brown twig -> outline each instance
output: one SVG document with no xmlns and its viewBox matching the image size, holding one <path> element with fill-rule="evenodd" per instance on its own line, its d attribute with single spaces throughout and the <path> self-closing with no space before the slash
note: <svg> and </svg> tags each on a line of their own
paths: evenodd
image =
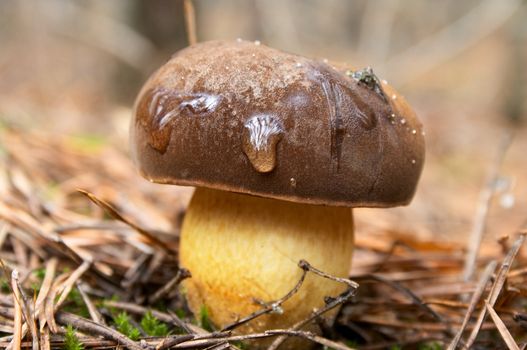
<svg viewBox="0 0 527 350">
<path fill-rule="evenodd" d="M 106 325 L 106 323 L 104 319 L 93 303 L 92 301 L 86 292 L 84 287 L 83 284 L 78 281 L 76 281 L 76 286 L 87 308 L 91 318 L 93 321 L 99 324 Z"/>
<path fill-rule="evenodd" d="M 322 345 L 338 350 L 353 350 L 353 349 L 343 344 L 318 336 L 310 332 L 305 331 L 277 329 L 275 330 L 270 330 L 260 333 L 256 333 L 244 335 L 224 336 L 226 335 L 220 336 L 212 334 L 211 335 L 203 336 L 196 335 L 192 340 L 183 341 L 176 345 L 172 346 L 173 349 L 198 349 L 210 346 L 216 346 L 228 342 L 236 342 L 267 338 L 279 336 L 290 336 L 303 338 Z"/>
<path fill-rule="evenodd" d="M 22 303 L 23 312 L 25 323 L 23 326 L 22 334 L 25 334 L 27 331 L 27 327 L 30 330 L 32 338 L 32 346 L 33 350 L 39 350 L 39 340 L 36 323 L 34 317 L 32 317 L 31 309 L 32 309 L 29 303 L 29 299 L 23 289 L 18 279 L 15 279 L 16 284 L 18 292 L 21 297 L 22 298 L 17 300 Z"/>
<path fill-rule="evenodd" d="M 195 333 L 201 333 L 199 334 L 209 333 L 195 325 L 183 322 L 179 317 L 170 311 L 166 313 L 144 307 L 136 304 L 123 302 L 111 301 L 105 301 L 104 306 L 111 307 L 127 311 L 134 314 L 143 315 L 149 311 L 153 314 L 152 315 L 161 321 L 182 328 L 185 332 L 194 334 Z"/>
<path fill-rule="evenodd" d="M 152 304 L 159 300 L 161 298 L 172 291 L 185 279 L 191 277 L 191 273 L 187 269 L 179 268 L 175 276 L 153 294 L 151 298 L 149 298 L 149 303 Z"/>
<path fill-rule="evenodd" d="M 55 299 L 63 282 L 67 279 L 68 275 L 64 273 L 58 276 L 53 283 L 45 299 L 44 304 L 44 309 L 45 323 L 41 319 L 41 328 L 45 324 L 47 324 L 49 328 L 52 333 L 57 333 L 59 330 L 55 320 Z"/>
<path fill-rule="evenodd" d="M 77 191 L 85 196 L 98 206 L 105 210 L 108 214 L 117 220 L 122 222 L 128 225 L 145 238 L 149 242 L 155 246 L 169 255 L 175 254 L 167 248 L 165 243 L 160 240 L 155 236 L 145 229 L 144 229 L 121 215 L 112 205 L 103 200 L 98 198 L 93 194 L 85 190 L 77 189 Z"/>
<path fill-rule="evenodd" d="M 466 328 L 475 309 L 492 275 L 495 270 L 497 265 L 496 261 L 491 261 L 487 266 L 484 272 L 481 277 L 476 290 L 473 294 L 468 308 L 464 317 L 463 322 L 459 330 L 454 337 L 449 345 L 447 350 L 455 350 L 461 338 L 463 333 Z"/>
<path fill-rule="evenodd" d="M 501 319 L 492 306 L 486 300 L 485 305 L 486 309 L 496 325 L 497 328 L 503 339 L 507 345 L 510 350 L 520 350 L 514 339 Z"/>
<path fill-rule="evenodd" d="M 172 322 L 175 326 L 179 327 L 189 334 L 194 334 L 199 333 L 200 329 L 200 327 L 187 323 L 182 320 L 173 312 L 169 310 L 168 309 L 168 314 L 169 314 L 172 320 Z"/>
<path fill-rule="evenodd" d="M 192 334 L 185 334 L 187 335 L 183 335 L 167 337 L 156 346 L 156 350 L 163 350 L 168 349 L 176 345 L 186 341 L 192 340 L 196 337 Z"/>
<path fill-rule="evenodd" d="M 446 325 L 441 323 L 435 322 L 425 322 L 403 321 L 395 319 L 390 318 L 391 314 L 387 313 L 374 316 L 364 315 L 357 317 L 352 320 L 355 322 L 364 323 L 381 326 L 388 327 L 396 329 L 404 329 L 416 331 L 427 332 L 448 332 L 450 328 Z M 485 323 L 480 327 L 487 329 L 491 329 L 495 326 L 491 323 Z M 475 329 L 470 324 L 466 329 Z"/>
<path fill-rule="evenodd" d="M 354 295 L 359 286 L 359 284 L 351 280 L 344 278 L 335 277 L 313 267 L 305 260 L 301 260 L 298 265 L 303 269 L 304 269 L 322 277 L 328 279 L 348 285 L 348 289 L 335 298 L 331 297 L 326 297 L 326 305 L 318 310 L 314 311 L 311 316 L 293 325 L 290 329 L 296 331 L 313 320 L 318 318 L 325 313 L 350 300 Z M 282 335 L 275 340 L 268 348 L 268 350 L 275 350 L 286 340 L 286 336 Z"/>
<path fill-rule="evenodd" d="M 22 324 L 23 318 L 22 313 L 21 296 L 18 287 L 17 280 L 18 278 L 18 274 L 16 270 L 12 271 L 11 286 L 13 292 L 13 296 L 15 300 L 14 303 L 14 326 L 15 326 L 14 330 L 13 339 L 10 345 L 10 347 L 17 350 L 21 348 L 22 332 Z"/>
<path fill-rule="evenodd" d="M 40 324 L 40 331 L 42 331 L 45 323 L 46 318 L 43 305 L 44 305 L 47 296 L 51 288 L 55 274 L 56 269 L 58 262 L 57 258 L 53 257 L 47 261 L 46 266 L 45 275 L 41 285 L 35 304 L 35 317 L 38 317 Z"/>
<path fill-rule="evenodd" d="M 91 262 L 85 260 L 66 280 L 61 287 L 62 291 L 61 295 L 60 295 L 58 300 L 55 305 L 55 310 L 59 309 L 71 291 L 74 285 L 78 280 L 91 266 Z"/>
<path fill-rule="evenodd" d="M 374 271 L 371 272 L 380 272 L 390 260 L 394 255 L 396 250 L 399 246 L 406 247 L 407 247 L 403 242 L 399 240 L 395 240 L 390 246 L 388 250 L 385 254 L 381 262 L 378 263 Z"/>
<path fill-rule="evenodd" d="M 264 308 L 263 308 L 224 327 L 221 331 L 229 331 L 234 329 L 262 315 L 274 312 L 279 314 L 282 310 L 281 305 L 286 301 L 296 294 L 302 285 L 304 281 L 308 271 L 307 265 L 303 264 L 302 261 L 299 263 L 299 267 L 303 270 L 301 276 L 294 287 L 285 295 L 279 299 L 268 303 L 264 303 Z"/>
<path fill-rule="evenodd" d="M 425 303 L 413 292 L 399 283 L 392 281 L 381 276 L 377 274 L 370 274 L 363 277 L 365 279 L 369 279 L 377 281 L 387 285 L 405 295 L 411 299 L 413 303 L 422 309 L 427 313 L 437 320 L 442 323 L 448 324 L 448 321 L 444 320 L 444 318 L 436 312 Z"/>
<path fill-rule="evenodd" d="M 138 257 L 125 273 L 123 276 L 123 280 L 121 281 L 121 285 L 125 288 L 130 289 L 140 278 L 141 274 L 146 268 L 146 263 L 152 258 L 152 254 L 143 253 Z"/>
<path fill-rule="evenodd" d="M 41 350 L 51 350 L 50 337 L 49 327 L 45 326 L 42 330 L 40 330 L 39 334 Z"/>
<path fill-rule="evenodd" d="M 167 337 L 156 346 L 156 350 L 162 350 L 172 348 L 179 344 L 186 342 L 193 341 L 198 343 L 204 340 L 221 339 L 222 343 L 226 341 L 225 338 L 231 337 L 231 332 L 211 332 L 213 333 L 197 334 L 192 334 L 172 336 Z M 217 345 L 217 342 L 213 342 L 212 346 Z M 211 344 L 205 344 L 205 347 Z"/>
<path fill-rule="evenodd" d="M 438 341 L 442 340 L 442 337 L 435 337 L 425 333 L 424 334 L 420 334 L 409 337 L 402 338 L 395 341 L 385 341 L 377 343 L 365 345 L 366 346 L 361 346 L 360 350 L 380 350 L 396 348 L 406 348 L 406 345 L 421 344 L 430 341 Z"/>
<path fill-rule="evenodd" d="M 187 37 L 189 45 L 193 45 L 197 43 L 197 35 L 195 15 L 195 9 L 192 0 L 184 0 L 183 3 L 184 10 L 184 14 L 186 29 Z"/>
<path fill-rule="evenodd" d="M 525 240 L 526 232 L 521 232 L 519 238 L 515 241 L 500 267 L 497 275 L 488 296 L 485 301 L 493 307 L 504 285 L 507 274 L 510 269 L 512 263 L 518 252 Z M 465 348 L 470 348 L 474 342 L 479 332 L 479 330 L 485 319 L 486 313 L 486 308 L 482 308 L 475 325 L 474 328 L 465 344 Z"/>
<path fill-rule="evenodd" d="M 103 338 L 112 340 L 122 345 L 131 350 L 144 350 L 139 344 L 111 328 L 94 322 L 88 319 L 83 318 L 67 312 L 58 311 L 55 316 L 56 321 L 63 325 L 70 325 L 81 332 L 88 334 L 95 334 L 103 337 Z"/>
</svg>

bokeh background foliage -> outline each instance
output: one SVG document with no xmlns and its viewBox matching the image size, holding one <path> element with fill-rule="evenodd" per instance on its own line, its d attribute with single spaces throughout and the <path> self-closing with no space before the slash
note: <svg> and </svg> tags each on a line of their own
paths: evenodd
<svg viewBox="0 0 527 350">
<path fill-rule="evenodd" d="M 443 317 L 459 323 L 467 306 L 463 293 L 474 290 L 474 282 L 459 282 L 470 233 L 478 222 L 484 235 L 478 262 L 479 273 L 492 258 L 500 262 L 511 248 L 513 234 L 525 226 L 527 202 L 527 1 L 523 0 L 194 0 L 199 41 L 244 38 L 294 53 L 350 63 L 358 68 L 371 66 L 379 77 L 387 80 L 410 101 L 426 127 L 427 161 L 415 199 L 408 207 L 385 210 L 356 209 L 357 248 L 351 277 L 377 272 L 389 281 L 361 287 L 363 295 L 345 307 L 335 329 L 336 339 L 375 344 L 370 348 L 381 348 L 388 337 L 395 350 L 400 339 L 412 344 L 451 338 L 446 325 L 416 311 L 427 309 L 394 292 L 393 283 L 401 283 L 423 300 L 429 300 Z M 83 292 L 100 302 L 103 318 L 124 334 L 158 327 L 157 318 L 180 330 L 170 315 L 157 313 L 154 320 L 142 308 L 127 324 L 129 316 L 119 311 L 147 304 L 153 286 L 161 289 L 172 277 L 177 261 L 157 252 L 158 247 L 131 227 L 117 220 L 76 190 L 80 187 L 109 203 L 125 217 L 155 233 L 171 249 L 177 252 L 177 232 L 193 189 L 150 184 L 138 175 L 128 157 L 128 129 L 135 97 L 145 79 L 174 52 L 187 45 L 182 0 L 4 0 L 0 2 L 0 217 L 0 257 L 25 277 L 23 288 L 38 287 L 55 257 L 64 276 L 79 273 L 76 287 L 65 302 L 75 314 L 87 317 Z M 527 254 L 521 250 L 496 308 L 519 341 L 526 341 L 518 330 L 525 330 L 525 265 Z M 40 235 L 49 231 L 60 236 L 79 256 L 73 261 Z M 169 293 L 162 301 L 176 310 L 185 311 L 181 297 Z M 480 346 L 502 344 L 497 332 L 489 331 L 481 341 Z M 101 294 L 100 275 L 111 276 L 116 287 Z M 3 279 L 0 303 L 11 301 L 7 281 Z M 207 329 L 206 311 L 194 323 Z M 129 305 L 108 301 L 113 293 Z M 2 333 L 12 330 L 12 323 L 0 324 Z M 74 329 L 65 335 L 75 345 Z M 476 214 L 488 202 L 488 212 Z M 95 257 L 99 264 L 85 265 Z M 415 334 L 416 321 L 423 324 Z"/>
</svg>

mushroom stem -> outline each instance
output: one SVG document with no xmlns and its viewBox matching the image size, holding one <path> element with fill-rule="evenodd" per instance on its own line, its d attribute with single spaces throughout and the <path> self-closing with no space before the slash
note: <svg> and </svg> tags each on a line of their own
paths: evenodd
<svg viewBox="0 0 527 350">
<path fill-rule="evenodd" d="M 188 208 L 181 233 L 180 254 L 181 265 L 191 271 L 192 276 L 183 283 L 190 307 L 195 313 L 205 306 L 212 321 L 219 329 L 262 308 L 255 300 L 266 302 L 278 300 L 292 290 L 302 274 L 298 264 L 301 259 L 330 274 L 341 277 L 348 277 L 353 246 L 353 222 L 351 209 L 347 208 L 302 204 L 202 188 L 197 188 Z M 259 317 L 241 328 L 240 332 L 246 333 L 279 328 L 286 328 L 310 315 L 313 309 L 323 307 L 325 296 L 336 296 L 345 290 L 345 286 L 309 273 L 302 286 L 294 296 L 282 305 L 283 313 L 275 313 Z"/>
</svg>

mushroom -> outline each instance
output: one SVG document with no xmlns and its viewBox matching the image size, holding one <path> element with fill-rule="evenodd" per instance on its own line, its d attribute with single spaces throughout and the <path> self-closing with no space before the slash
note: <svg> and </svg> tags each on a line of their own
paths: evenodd
<svg viewBox="0 0 527 350">
<path fill-rule="evenodd" d="M 380 82 L 371 69 L 355 70 L 279 51 L 254 42 L 237 40 L 200 43 L 180 51 L 150 77 L 137 98 L 131 129 L 132 156 L 142 175 L 152 182 L 196 187 L 181 230 L 180 263 L 193 274 L 183 285 L 191 309 L 195 312 L 206 306 L 212 323 L 221 328 L 261 308 L 260 304 L 279 299 L 291 290 L 302 274 L 297 262 L 303 259 L 325 272 L 342 277 L 348 276 L 353 248 L 352 207 L 389 207 L 408 204 L 413 196 L 424 163 L 424 139 L 421 124 L 405 100 L 384 81 Z M 275 328 L 285 328 L 307 317 L 313 309 L 322 307 L 326 296 L 337 296 L 346 286 L 309 274 L 300 290 L 273 313 L 255 319 L 242 327 L 240 332 L 253 332 Z"/>
</svg>

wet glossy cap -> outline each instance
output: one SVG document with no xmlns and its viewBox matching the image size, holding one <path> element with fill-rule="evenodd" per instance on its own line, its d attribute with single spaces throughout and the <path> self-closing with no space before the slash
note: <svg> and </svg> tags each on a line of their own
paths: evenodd
<svg viewBox="0 0 527 350">
<path fill-rule="evenodd" d="M 383 81 L 379 81 L 370 68 L 356 71 L 333 66 L 326 61 L 313 60 L 275 50 L 255 42 L 237 40 L 229 42 L 206 42 L 185 49 L 177 53 L 148 80 L 137 98 L 131 129 L 132 155 L 142 175 L 154 182 L 207 187 L 305 203 L 345 206 L 387 207 L 407 204 L 413 196 L 424 163 L 424 140 L 422 126 L 405 100 Z"/>
</svg>

